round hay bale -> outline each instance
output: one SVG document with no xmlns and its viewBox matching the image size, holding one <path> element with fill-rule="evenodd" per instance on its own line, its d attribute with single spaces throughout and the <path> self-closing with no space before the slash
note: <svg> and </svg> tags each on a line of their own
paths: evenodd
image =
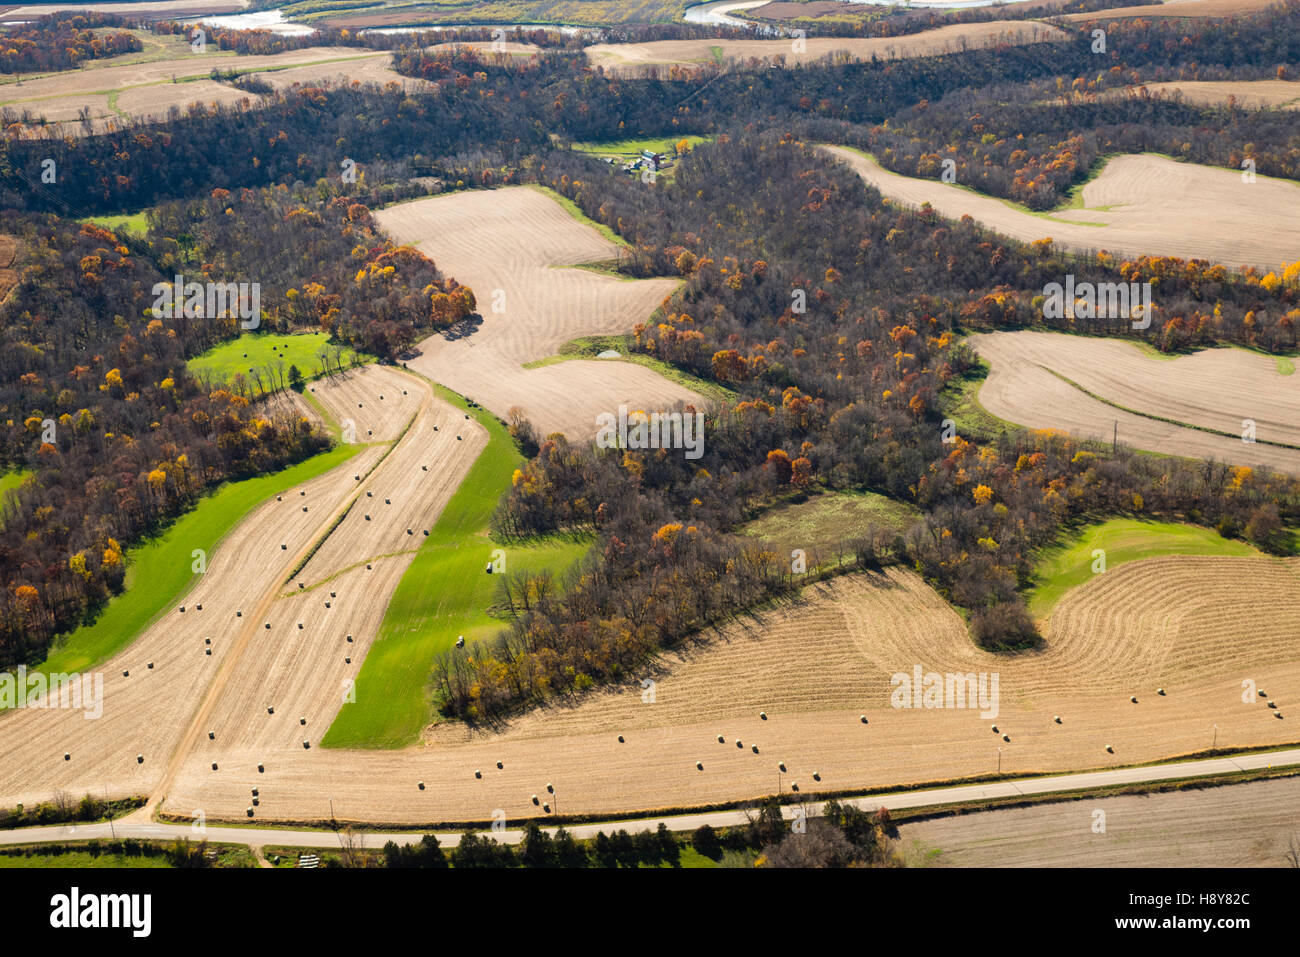
<svg viewBox="0 0 1300 957">
<path fill-rule="evenodd" d="M 254 808 L 250 806 L 246 809 L 246 813 L 247 817 L 252 818 L 254 815 Z"/>
<path fill-rule="evenodd" d="M 297 627 L 300 631 L 301 630 L 305 627 L 304 626 L 302 622 L 298 622 L 300 623 L 297 623 Z"/>
<path fill-rule="evenodd" d="M 236 616 L 237 618 L 242 617 L 242 611 L 238 610 L 237 609 Z"/>
<path fill-rule="evenodd" d="M 765 721 L 767 720 L 767 716 L 765 712 L 760 712 L 760 719 Z"/>
<path fill-rule="evenodd" d="M 554 794 L 554 788 L 552 784 L 548 782 L 546 785 L 546 792 Z"/>
<path fill-rule="evenodd" d="M 548 814 L 551 813 L 551 809 L 549 803 L 544 803 L 542 806 L 543 811 Z"/>
<path fill-rule="evenodd" d="M 259 790 L 256 786 L 251 789 L 251 793 L 253 797 L 257 797 L 259 794 Z"/>
<path fill-rule="evenodd" d="M 533 794 L 531 798 L 532 802 L 535 806 L 540 805 L 540 801 L 538 795 Z"/>
<path fill-rule="evenodd" d="M 211 639 L 212 638 L 209 637 L 205 638 L 205 645 L 211 645 Z"/>
<path fill-rule="evenodd" d="M 269 706 L 268 705 L 267 710 L 268 715 L 272 715 L 274 714 L 274 710 L 273 706 Z"/>
<path fill-rule="evenodd" d="M 303 505 L 302 510 L 304 513 L 308 512 L 308 506 L 304 506 Z"/>
<path fill-rule="evenodd" d="M 792 782 L 791 787 L 792 791 L 799 792 L 799 787 L 798 782 Z"/>
<path fill-rule="evenodd" d="M 753 745 L 751 751 L 755 754 L 759 754 L 759 748 L 757 745 Z"/>
<path fill-rule="evenodd" d="M 308 740 L 304 740 L 303 743 L 303 747 L 304 749 L 308 749 L 310 748 L 310 744 Z"/>
<path fill-rule="evenodd" d="M 503 766 L 503 762 L 499 761 L 495 763 L 498 769 L 503 769 L 504 765 Z"/>
<path fill-rule="evenodd" d="M 1053 719 L 1055 723 L 1060 724 L 1062 723 L 1062 719 L 1059 715 L 1055 715 Z"/>
<path fill-rule="evenodd" d="M 366 566 L 367 570 L 372 570 L 372 565 L 369 563 L 368 562 Z"/>
<path fill-rule="evenodd" d="M 327 608 L 331 608 L 332 606 L 331 602 L 327 601 L 323 605 Z"/>
<path fill-rule="evenodd" d="M 373 493 L 371 491 L 367 491 L 366 496 L 369 497 L 373 497 Z"/>
<path fill-rule="evenodd" d="M 1135 704 L 1138 703 L 1138 698 L 1135 696 L 1131 696 L 1130 701 Z"/>
<path fill-rule="evenodd" d="M 999 729 L 997 725 L 992 725 L 991 728 L 992 732 L 996 734 L 999 733 Z"/>
<path fill-rule="evenodd" d="M 738 749 L 743 749 L 743 744 L 741 740 L 737 739 L 735 743 Z"/>
<path fill-rule="evenodd" d="M 335 599 L 336 595 L 336 592 L 332 591 L 330 593 L 330 597 Z"/>
<path fill-rule="evenodd" d="M 305 583 L 299 581 L 298 586 L 300 590 L 305 589 Z"/>
<path fill-rule="evenodd" d="M 1113 747 L 1109 745 L 1106 745 L 1105 748 L 1106 752 L 1112 754 L 1114 753 Z"/>
<path fill-rule="evenodd" d="M 783 762 L 779 762 L 778 767 L 781 772 L 786 772 L 787 770 L 786 764 Z"/>
<path fill-rule="evenodd" d="M 423 532 L 423 536 L 427 537 L 428 535 L 429 537 L 429 530 L 424 528 Z"/>
<path fill-rule="evenodd" d="M 474 774 L 476 779 L 480 779 L 482 778 L 482 774 L 481 770 L 475 770 Z"/>
<path fill-rule="evenodd" d="M 423 465 L 425 466 L 421 466 L 422 471 L 427 471 L 427 465 Z"/>
<path fill-rule="evenodd" d="M 257 767 L 258 773 L 264 773 L 264 765 L 262 764 L 258 764 Z"/>
<path fill-rule="evenodd" d="M 391 499 L 387 498 L 385 500 L 385 504 L 387 505 L 391 505 Z"/>
<path fill-rule="evenodd" d="M 283 543 L 282 544 L 281 546 L 282 550 L 287 550 L 287 544 Z"/>
<path fill-rule="evenodd" d="M 702 762 L 697 761 L 696 764 L 697 770 L 702 771 L 703 771 L 703 766 Z"/>
<path fill-rule="evenodd" d="M 305 490 L 300 490 L 300 496 L 305 497 Z"/>
<path fill-rule="evenodd" d="M 351 660 L 350 656 L 346 657 L 345 658 L 345 664 L 349 664 L 350 666 Z"/>
<path fill-rule="evenodd" d="M 1166 692 L 1164 688 L 1158 688 L 1156 693 L 1160 696 L 1165 696 Z"/>
<path fill-rule="evenodd" d="M 349 644 L 353 642 L 353 636 L 351 635 L 347 635 L 346 640 Z"/>
<path fill-rule="evenodd" d="M 218 769 L 218 765 L 215 761 L 211 765 L 211 767 L 213 771 L 217 771 Z"/>
<path fill-rule="evenodd" d="M 1001 738 L 1006 742 L 1010 742 L 1010 738 L 1009 735 L 1004 733 Z"/>
<path fill-rule="evenodd" d="M 1263 690 L 1259 690 L 1258 692 L 1258 696 L 1262 698 L 1266 698 L 1267 697 L 1267 693 Z"/>
<path fill-rule="evenodd" d="M 418 789 L 422 791 L 425 790 L 425 784 L 423 781 L 419 781 L 418 784 Z"/>
<path fill-rule="evenodd" d="M 213 731 L 209 731 L 208 736 L 209 740 L 215 740 L 215 734 Z"/>
<path fill-rule="evenodd" d="M 1283 714 L 1279 711 L 1275 711 L 1274 716 L 1279 719 L 1283 719 Z"/>
<path fill-rule="evenodd" d="M 259 805 L 261 801 L 257 798 L 253 798 L 252 801 L 252 805 L 255 807 Z"/>
<path fill-rule="evenodd" d="M 138 754 L 137 757 L 137 763 L 139 764 L 143 764 L 144 760 L 144 756 L 142 754 Z"/>
<path fill-rule="evenodd" d="M 866 715 L 860 715 L 860 722 L 865 725 L 869 723 L 868 719 Z"/>
<path fill-rule="evenodd" d="M 307 719 L 303 716 L 301 717 L 300 718 L 300 725 L 305 726 Z"/>
<path fill-rule="evenodd" d="M 625 743 L 625 739 L 623 735 L 618 735 L 618 742 L 621 743 Z"/>
<path fill-rule="evenodd" d="M 364 517 L 365 521 L 371 521 L 371 518 L 369 514 L 366 514 Z"/>
<path fill-rule="evenodd" d="M 812 776 L 816 782 L 821 780 L 820 772 L 814 771 Z"/>
<path fill-rule="evenodd" d="M 209 649 L 205 649 L 205 655 L 210 657 L 212 653 L 210 647 Z"/>
<path fill-rule="evenodd" d="M 266 631 L 271 629 L 271 624 L 269 621 L 265 623 L 265 627 Z"/>
<path fill-rule="evenodd" d="M 186 606 L 182 605 L 179 609 L 180 613 L 184 613 L 186 610 Z"/>
<path fill-rule="evenodd" d="M 1269 700 L 1267 703 L 1267 707 L 1271 709 L 1276 709 L 1277 706 L 1273 700 Z"/>
<path fill-rule="evenodd" d="M 149 661 L 148 663 L 147 661 L 147 669 L 149 670 L 153 670 L 154 666 L 154 662 L 153 661 Z"/>
<path fill-rule="evenodd" d="M 129 677 L 129 670 L 123 670 L 123 677 Z"/>
<path fill-rule="evenodd" d="M 717 735 L 717 739 L 718 743 L 725 743 L 725 737 L 722 735 Z"/>
<path fill-rule="evenodd" d="M 70 757 L 71 757 L 69 752 L 65 752 L 64 756 L 64 760 L 66 761 L 70 761 Z"/>
<path fill-rule="evenodd" d="M 196 605 L 196 610 L 198 611 L 202 611 L 203 607 L 201 603 Z"/>
</svg>

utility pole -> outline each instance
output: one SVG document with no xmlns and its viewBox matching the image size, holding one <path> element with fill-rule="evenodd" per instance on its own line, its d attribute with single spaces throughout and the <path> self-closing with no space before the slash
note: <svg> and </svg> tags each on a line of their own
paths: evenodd
<svg viewBox="0 0 1300 957">
<path fill-rule="evenodd" d="M 997 748 L 998 754 L 998 773 L 1000 776 L 1001 772 L 1002 748 L 1000 746 Z"/>
<path fill-rule="evenodd" d="M 1115 420 L 1114 424 L 1113 441 L 1113 445 L 1112 452 L 1114 455 L 1117 451 L 1117 444 L 1118 420 Z"/>
<path fill-rule="evenodd" d="M 1216 722 L 1213 726 L 1214 734 L 1212 746 L 1213 751 L 1217 746 L 1217 736 L 1218 726 Z"/>
</svg>

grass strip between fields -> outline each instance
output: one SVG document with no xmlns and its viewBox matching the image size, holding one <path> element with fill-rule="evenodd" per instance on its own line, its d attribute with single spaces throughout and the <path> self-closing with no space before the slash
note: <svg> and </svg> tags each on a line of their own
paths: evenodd
<svg viewBox="0 0 1300 957">
<path fill-rule="evenodd" d="M 1075 532 L 1062 542 L 1044 549 L 1037 558 L 1034 584 L 1026 593 L 1029 611 L 1038 620 L 1049 614 L 1066 592 L 1106 572 L 1094 572 L 1095 551 L 1104 551 L 1104 571 L 1111 571 L 1124 563 L 1169 555 L 1189 555 L 1219 557 L 1268 557 L 1247 543 L 1225 538 L 1214 530 L 1193 525 L 1128 518 L 1116 518 L 1087 526 Z"/>
<path fill-rule="evenodd" d="M 453 648 L 458 637 L 464 635 L 467 645 L 495 634 L 504 624 L 489 612 L 497 597 L 497 578 L 484 572 L 497 547 L 505 549 L 506 573 L 549 569 L 557 575 L 582 559 L 589 547 L 590 539 L 558 537 L 533 540 L 525 544 L 498 544 L 488 536 L 491 514 L 525 460 L 504 425 L 495 416 L 436 383 L 434 392 L 448 403 L 471 414 L 488 432 L 489 440 L 424 540 L 393 594 L 375 640 L 366 655 L 355 683 L 355 702 L 344 703 L 320 744 L 328 748 L 399 748 L 415 743 L 434 716 L 430 683 L 431 667 L 436 655 Z"/>
<path fill-rule="evenodd" d="M 145 544 L 129 550 L 126 557 L 128 565 L 123 592 L 111 599 L 96 620 L 73 631 L 57 645 L 44 662 L 29 670 L 34 673 L 75 673 L 93 668 L 123 649 L 196 584 L 199 578 L 192 570 L 194 549 L 204 550 L 210 567 L 214 551 L 224 537 L 267 499 L 321 475 L 348 460 L 365 445 L 341 445 L 275 473 L 223 484 L 195 507 Z"/>
</svg>

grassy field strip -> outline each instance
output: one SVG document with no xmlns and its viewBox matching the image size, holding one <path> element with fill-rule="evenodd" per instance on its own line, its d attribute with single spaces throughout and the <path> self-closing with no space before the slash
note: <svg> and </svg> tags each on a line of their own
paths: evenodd
<svg viewBox="0 0 1300 957">
<path fill-rule="evenodd" d="M 1108 406 L 1127 413 L 1163 423 L 1216 435 L 1236 440 L 1241 439 L 1240 435 L 1206 426 L 1185 422 L 1127 407 L 1108 399 L 1089 390 L 1065 376 L 1045 366 L 1039 365 L 1042 369 L 1084 394 Z M 1300 446 L 1256 437 L 1255 443 L 1299 451 Z"/>
<path fill-rule="evenodd" d="M 341 445 L 276 473 L 225 484 L 201 500 L 198 505 L 149 542 L 127 552 L 128 567 L 123 593 L 113 597 L 93 623 L 80 627 L 65 638 L 43 663 L 29 670 L 36 673 L 72 673 L 87 670 L 118 653 L 190 590 L 197 579 L 191 570 L 193 549 L 202 549 L 210 558 L 227 534 L 265 500 L 319 476 L 345 462 L 366 446 Z M 137 583 L 148 581 L 148 588 L 136 587 Z"/>
<path fill-rule="evenodd" d="M 503 424 L 492 415 L 437 384 L 434 391 L 450 404 L 470 413 L 489 432 L 489 442 L 439 516 L 393 594 L 377 636 L 356 679 L 356 703 L 345 703 L 320 744 L 332 748 L 400 748 L 414 743 L 433 716 L 428 684 L 431 662 L 438 653 L 450 649 L 461 634 L 468 642 L 493 635 L 503 624 L 488 611 L 496 599 L 496 579 L 484 572 L 495 548 L 505 548 L 508 573 L 548 568 L 558 573 L 580 560 L 589 548 L 588 541 L 556 538 L 520 545 L 500 545 L 492 541 L 487 530 L 491 514 L 510 484 L 512 473 L 525 462 Z"/>
<path fill-rule="evenodd" d="M 196 378 L 205 373 L 214 381 L 230 382 L 235 374 L 250 375 L 252 370 L 271 368 L 282 362 L 287 375 L 288 367 L 296 365 L 305 379 L 314 379 L 323 374 L 319 364 L 329 341 L 328 333 L 298 333 L 286 334 L 249 332 L 217 345 L 187 362 L 187 367 Z M 359 356 L 364 359 L 371 358 L 345 348 L 340 354 L 340 361 L 349 366 Z"/>
<path fill-rule="evenodd" d="M 1169 555 L 1248 557 L 1267 557 L 1246 542 L 1227 539 L 1210 529 L 1184 524 L 1117 518 L 1086 527 L 1075 534 L 1072 539 L 1044 550 L 1038 558 L 1035 573 L 1035 583 L 1026 594 L 1030 612 L 1037 618 L 1045 617 L 1069 589 L 1093 579 L 1094 550 L 1105 551 L 1105 567 L 1108 571 L 1128 562 Z"/>
</svg>

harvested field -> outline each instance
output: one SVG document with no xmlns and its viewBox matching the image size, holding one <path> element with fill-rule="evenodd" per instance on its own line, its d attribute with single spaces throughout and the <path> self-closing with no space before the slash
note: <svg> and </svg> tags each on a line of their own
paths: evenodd
<svg viewBox="0 0 1300 957">
<path fill-rule="evenodd" d="M 98 129 L 114 117 L 164 118 L 172 105 L 183 109 L 192 102 L 233 104 L 245 100 L 255 104 L 257 96 L 207 78 L 212 69 L 237 69 L 244 73 L 292 66 L 345 61 L 357 69 L 369 60 L 387 64 L 392 56 L 386 51 L 359 53 L 352 47 L 311 47 L 278 54 L 239 56 L 230 52 L 220 52 L 211 46 L 203 55 L 187 52 L 172 59 L 141 61 L 26 78 L 21 87 L 11 83 L 0 87 L 0 107 L 20 116 L 24 111 L 62 125 L 60 135 L 79 132 L 78 111 L 88 107 Z"/>
<path fill-rule="evenodd" d="M 428 88 L 429 84 L 425 81 L 401 75 L 391 68 L 391 55 L 338 62 L 327 62 L 256 74 L 256 78 L 278 89 L 286 89 L 296 85 L 319 85 L 327 82 L 335 86 L 353 83 L 384 85 L 397 82 L 406 91 Z M 505 43 L 503 50 L 493 51 L 490 41 L 480 43 L 468 42 L 457 44 L 448 43 L 433 45 L 429 50 L 450 49 L 458 46 L 478 50 L 489 60 L 530 55 L 537 52 L 538 48 L 531 44 Z"/>
<path fill-rule="evenodd" d="M 1289 839 L 1297 832 L 1296 808 L 1300 805 L 1300 777 L 1209 788 L 1137 795 L 982 812 L 901 826 L 899 847 L 914 861 L 942 867 L 1283 867 Z M 1093 832 L 1093 813 L 1105 811 L 1105 833 Z"/>
<path fill-rule="evenodd" d="M 1158 5 L 1154 5 L 1114 8 L 1087 13 L 1067 14 L 1064 19 L 1079 22 L 1136 18 L 1223 18 L 1252 13 L 1274 5 L 1278 0 L 1169 0 Z"/>
<path fill-rule="evenodd" d="M 924 57 L 1005 43 L 1015 45 L 1064 40 L 1067 34 L 1055 27 L 1036 21 L 995 21 L 984 23 L 958 24 L 887 39 L 808 37 L 804 52 L 794 52 L 791 40 L 742 39 L 738 40 L 714 39 L 672 40 L 622 44 L 594 44 L 585 49 L 591 65 L 622 72 L 637 72 L 660 66 L 690 67 L 728 61 L 777 61 L 787 64 L 808 63 L 830 56 L 843 61 Z"/>
<path fill-rule="evenodd" d="M 1287 712 L 1300 700 L 1300 654 L 1293 637 L 1300 625 L 1300 561 L 1266 558 L 1197 558 L 1181 556 L 1129 563 L 1066 594 L 1050 622 L 1045 652 L 1000 657 L 974 647 L 959 616 L 908 570 L 844 577 L 809 589 L 806 601 L 764 614 L 672 654 L 625 686 L 591 694 L 577 704 L 536 709 L 496 731 L 473 731 L 458 723 L 431 728 L 424 746 L 396 752 L 347 752 L 288 745 L 221 750 L 222 773 L 210 772 L 210 754 L 189 756 L 163 810 L 182 815 L 201 805 L 211 816 L 242 817 L 250 787 L 261 789 L 260 819 L 324 818 L 331 795 L 338 819 L 412 823 L 487 821 L 498 807 L 512 821 L 538 813 L 529 799 L 550 781 L 559 813 L 615 812 L 722 802 L 774 792 L 778 761 L 787 765 L 783 789 L 798 781 L 802 793 L 937 781 L 994 772 L 1001 746 L 1004 771 L 1015 773 L 1119 766 L 1204 750 L 1216 722 L 1220 748 L 1278 744 L 1295 739 L 1294 729 L 1259 701 L 1243 704 L 1241 679 L 1250 676 Z M 994 718 L 972 709 L 893 709 L 889 676 L 919 664 L 927 671 L 1000 673 L 1000 711 Z M 645 675 L 657 682 L 649 698 L 638 680 Z M 991 721 L 1011 737 L 1007 743 L 989 731 Z"/>
<path fill-rule="evenodd" d="M 60 788 L 79 795 L 93 788 L 117 797 L 149 792 L 156 784 L 197 701 L 234 646 L 240 630 L 255 620 L 256 592 L 283 578 L 312 540 L 323 517 L 338 509 L 355 487 L 352 474 L 373 467 L 382 450 L 366 449 L 342 466 L 284 495 L 282 502 L 268 501 L 228 534 L 208 556 L 207 572 L 182 600 L 187 611 L 168 610 L 124 650 L 96 669 L 103 674 L 103 714 L 98 720 L 88 720 L 83 710 L 20 710 L 0 715 L 0 791 L 7 805 L 47 798 Z M 313 511 L 303 514 L 299 501 L 312 503 Z"/>
<path fill-rule="evenodd" d="M 411 423 L 400 444 L 384 458 L 385 446 L 370 446 L 336 470 L 263 504 L 209 554 L 207 573 L 184 599 L 185 612 L 168 611 L 122 652 L 103 665 L 103 717 L 88 721 L 79 710 L 20 710 L 0 717 L 0 794 L 7 803 L 32 802 L 61 788 L 76 793 L 104 788 L 112 795 L 148 793 L 165 781 L 191 742 L 215 746 L 272 741 L 280 747 L 322 734 L 341 702 L 341 683 L 356 672 L 393 590 L 423 535 L 483 444 L 483 430 L 437 399 L 428 384 L 393 369 L 373 367 L 315 383 L 315 396 L 333 417 L 353 418 L 359 441 L 392 441 Z M 372 522 L 364 522 L 365 503 L 374 502 Z"/>
<path fill-rule="evenodd" d="M 12 6 L 0 12 L 0 23 L 29 21 L 34 18 L 65 10 L 93 11 L 110 13 L 126 17 L 138 16 L 151 19 L 169 19 L 178 16 L 197 16 L 205 14 L 224 14 L 237 12 L 249 6 L 247 0 L 127 0 L 127 2 L 85 3 L 55 3 Z"/>
<path fill-rule="evenodd" d="M 414 244 L 436 262 L 442 271 L 474 289 L 483 324 L 462 335 L 436 335 L 420 343 L 421 356 L 408 362 L 411 368 L 478 402 L 503 419 L 517 406 L 543 436 L 561 430 L 574 439 L 590 438 L 596 431 L 595 416 L 625 403 L 632 409 L 667 410 L 679 402 L 701 404 L 700 396 L 638 364 L 602 360 L 573 360 L 525 370 L 522 364 L 553 355 L 565 342 L 585 335 L 625 333 L 652 313 L 677 285 L 673 279 L 627 281 L 587 270 L 560 267 L 615 258 L 619 249 L 592 228 L 577 221 L 554 199 L 524 186 L 496 190 L 464 192 L 405 203 L 375 212 L 377 221 L 397 242 Z"/>
<path fill-rule="evenodd" d="M 1083 207 L 1038 214 L 959 186 L 894 174 L 861 153 L 842 147 L 824 147 L 887 197 L 914 208 L 928 202 L 939 214 L 954 220 L 968 214 L 982 225 L 1023 243 L 1050 237 L 1058 247 L 1083 254 L 1104 249 L 1117 256 L 1135 259 L 1143 254 L 1204 259 L 1234 267 L 1253 266 L 1274 270 L 1296 259 L 1300 248 L 1300 225 L 1293 213 L 1300 205 L 1300 184 L 1260 176 L 1251 184 L 1244 183 L 1240 172 L 1178 162 L 1155 154 L 1116 155 L 1081 191 Z"/>
<path fill-rule="evenodd" d="M 980 404 L 993 415 L 1032 428 L 1058 428 L 1103 441 L 1111 440 L 1117 422 L 1120 441 L 1139 449 L 1184 457 L 1213 458 L 1239 465 L 1264 466 L 1300 475 L 1300 398 L 1291 379 L 1278 373 L 1275 358 L 1237 349 L 1213 349 L 1171 359 L 1153 358 L 1126 341 L 1023 330 L 974 335 L 969 342 L 992 367 L 978 395 Z M 1257 441 L 1253 444 L 1242 442 L 1243 420 L 1254 420 Z M 1199 428 L 1158 421 L 1146 416 L 1156 416 Z M 1100 396 L 1129 412 L 1092 397 Z M 1091 395 L 1063 380 L 1064 375 Z"/>
<path fill-rule="evenodd" d="M 1288 109 L 1300 109 L 1300 81 L 1276 80 L 1261 80 L 1257 81 L 1177 81 L 1147 84 L 1124 91 L 1130 95 L 1144 89 L 1154 94 L 1162 94 L 1168 96 L 1180 95 L 1185 102 L 1198 105 L 1223 105 L 1230 102 L 1243 109 L 1277 108 Z"/>
</svg>

